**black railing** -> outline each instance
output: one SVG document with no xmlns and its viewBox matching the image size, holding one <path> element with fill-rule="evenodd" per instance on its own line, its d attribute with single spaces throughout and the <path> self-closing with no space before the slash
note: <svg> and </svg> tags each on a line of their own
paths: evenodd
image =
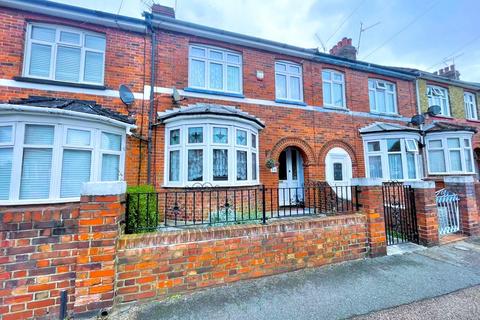
<svg viewBox="0 0 480 320">
<path fill-rule="evenodd" d="M 225 225 L 249 223 L 265 223 L 270 219 L 276 219 L 288 217 L 296 217 L 316 215 L 330 215 L 343 214 L 358 211 L 360 206 L 358 200 L 359 188 L 355 186 L 330 186 L 324 183 L 294 188 L 267 188 L 263 186 L 240 188 L 220 188 L 216 187 L 184 189 L 151 193 L 127 193 L 126 214 L 126 233 L 134 233 L 152 231 L 162 228 L 179 227 Z"/>
</svg>

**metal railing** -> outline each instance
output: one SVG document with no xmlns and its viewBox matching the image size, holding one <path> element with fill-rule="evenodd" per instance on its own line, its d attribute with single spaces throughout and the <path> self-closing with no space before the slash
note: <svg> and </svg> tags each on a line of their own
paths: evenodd
<svg viewBox="0 0 480 320">
<path fill-rule="evenodd" d="M 271 219 L 319 215 L 332 215 L 350 213 L 359 210 L 358 198 L 360 190 L 358 186 L 332 186 L 322 183 L 294 188 L 267 188 L 263 186 L 240 188 L 220 188 L 216 187 L 170 190 L 152 193 L 128 193 L 126 200 L 126 233 L 134 233 L 158 230 L 162 228 L 183 228 L 202 225 L 207 226 L 252 223 L 265 223 Z"/>
<path fill-rule="evenodd" d="M 439 228 L 439 234 L 442 235 L 456 232 L 460 230 L 459 203 L 460 199 L 458 195 L 446 189 L 442 189 L 436 192 L 436 201 L 438 218 Z"/>
</svg>

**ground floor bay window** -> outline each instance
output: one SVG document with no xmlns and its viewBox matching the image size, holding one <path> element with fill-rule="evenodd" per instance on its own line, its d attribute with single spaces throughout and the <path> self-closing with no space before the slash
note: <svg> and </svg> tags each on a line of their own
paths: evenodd
<svg viewBox="0 0 480 320">
<path fill-rule="evenodd" d="M 428 171 L 430 175 L 447 174 L 473 174 L 474 170 L 472 144 L 471 140 L 473 133 L 469 132 L 444 132 L 440 133 L 428 133 L 425 138 L 428 167 Z"/>
<path fill-rule="evenodd" d="M 96 121 L 91 117 L 82 120 L 82 114 L 75 112 L 69 115 L 50 115 L 44 112 L 34 113 L 18 113 L 9 115 L 0 114 L 2 120 L 0 124 L 0 205 L 30 203 L 78 201 L 83 183 L 91 181 L 114 181 L 123 179 L 124 165 L 125 135 L 125 127 Z"/>
</svg>

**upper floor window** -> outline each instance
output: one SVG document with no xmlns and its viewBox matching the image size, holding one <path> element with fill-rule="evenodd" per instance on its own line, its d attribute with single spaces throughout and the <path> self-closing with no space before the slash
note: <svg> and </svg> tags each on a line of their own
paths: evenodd
<svg viewBox="0 0 480 320">
<path fill-rule="evenodd" d="M 322 72 L 323 90 L 323 102 L 325 106 L 344 108 L 346 107 L 345 102 L 345 88 L 344 75 L 339 72 L 331 70 L 325 70 Z"/>
<path fill-rule="evenodd" d="M 475 94 L 470 93 L 466 92 L 465 94 L 464 92 L 464 101 L 466 118 L 469 119 L 474 120 L 478 120 L 478 116 L 476 102 L 476 98 Z"/>
<path fill-rule="evenodd" d="M 397 109 L 396 94 L 396 88 L 395 84 L 381 80 L 371 79 L 368 80 L 369 96 L 370 108 L 371 112 L 383 113 L 394 114 L 398 113 Z"/>
<path fill-rule="evenodd" d="M 300 65 L 289 62 L 281 61 L 277 61 L 275 64 L 275 77 L 276 95 L 276 99 L 283 100 L 287 100 L 297 102 L 303 102 L 303 95 L 302 72 L 302 68 Z"/>
<path fill-rule="evenodd" d="M 455 132 L 453 133 L 445 133 L 427 136 L 426 142 L 427 150 L 428 164 L 429 174 L 435 174 L 469 173 L 474 173 L 473 160 L 472 162 L 473 156 L 471 142 L 471 134 L 463 134 Z"/>
<path fill-rule="evenodd" d="M 99 34 L 67 27 L 39 24 L 28 24 L 23 75 L 29 77 L 69 82 L 103 85 L 104 81 L 104 71 L 106 39 L 104 35 Z"/>
<path fill-rule="evenodd" d="M 444 88 L 435 86 L 427 86 L 427 91 L 428 101 L 429 107 L 436 105 L 436 106 L 440 106 L 441 110 L 440 116 L 441 115 L 446 116 L 450 116 L 450 108 L 449 103 L 448 90 Z"/>
<path fill-rule="evenodd" d="M 241 94 L 242 92 L 242 58 L 240 54 L 227 50 L 211 47 L 199 45 L 191 45 L 189 51 L 189 87 L 194 88 L 223 92 Z"/>
</svg>

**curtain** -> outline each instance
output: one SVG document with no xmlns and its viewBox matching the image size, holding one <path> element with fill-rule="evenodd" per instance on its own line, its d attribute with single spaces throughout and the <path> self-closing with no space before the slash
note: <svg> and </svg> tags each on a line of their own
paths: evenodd
<svg viewBox="0 0 480 320">
<path fill-rule="evenodd" d="M 33 43 L 32 45 L 31 43 L 30 59 L 29 74 L 33 76 L 46 77 L 50 77 L 50 63 L 52 46 L 48 45 L 44 45 Z"/>
<path fill-rule="evenodd" d="M 91 165 L 91 151 L 79 150 L 64 150 L 63 154 L 62 169 L 61 184 L 60 197 L 64 198 L 71 197 L 76 197 L 80 196 L 82 184 L 90 181 Z"/>
<path fill-rule="evenodd" d="M 342 85 L 337 83 L 334 83 L 333 86 L 333 91 L 334 105 L 337 106 L 343 106 L 343 92 Z"/>
<path fill-rule="evenodd" d="M 473 166 L 471 154 L 471 149 L 464 149 L 465 156 L 466 170 L 469 172 L 473 172 Z"/>
<path fill-rule="evenodd" d="M 103 154 L 102 157 L 102 167 L 101 180 L 104 181 L 118 181 L 119 179 L 120 165 L 119 167 L 120 157 L 119 155 L 109 154 Z"/>
<path fill-rule="evenodd" d="M 80 67 L 80 60 L 81 52 L 80 48 L 72 48 L 68 47 L 58 46 L 57 51 L 56 60 L 56 64 L 55 79 L 58 80 L 77 82 L 79 81 Z"/>
<path fill-rule="evenodd" d="M 429 152 L 428 150 L 429 160 L 428 158 L 429 166 L 431 172 L 446 172 L 445 159 L 443 150 L 430 150 Z"/>
<path fill-rule="evenodd" d="M 252 180 L 256 180 L 257 178 L 257 164 L 256 153 L 252 153 Z"/>
<path fill-rule="evenodd" d="M 61 31 L 60 34 L 60 41 L 65 43 L 78 44 L 76 45 L 80 44 L 80 34 L 71 32 Z"/>
<path fill-rule="evenodd" d="M 68 129 L 67 132 L 67 145 L 86 146 L 90 146 L 91 135 L 90 131 L 73 129 Z"/>
<path fill-rule="evenodd" d="M 298 77 L 290 77 L 290 93 L 291 97 L 290 98 L 295 100 L 299 100 L 301 99 L 300 88 L 300 78 Z"/>
<path fill-rule="evenodd" d="M 333 104 L 332 103 L 331 90 L 331 83 L 327 82 L 323 82 L 323 100 L 324 104 L 329 105 Z"/>
<path fill-rule="evenodd" d="M 188 181 L 203 181 L 203 150 L 188 150 Z"/>
<path fill-rule="evenodd" d="M 214 63 L 210 63 L 210 88 L 213 89 L 223 89 L 223 66 L 222 64 Z"/>
<path fill-rule="evenodd" d="M 101 51 L 105 51 L 106 39 L 103 37 L 94 36 L 90 35 L 86 35 L 85 38 L 85 47 L 92 49 L 100 50 Z"/>
<path fill-rule="evenodd" d="M 276 77 L 276 97 L 282 99 L 286 99 L 287 97 L 286 81 L 286 77 L 285 75 L 277 74 Z"/>
<path fill-rule="evenodd" d="M 407 164 L 408 178 L 411 179 L 416 179 L 416 173 L 415 158 L 415 154 L 413 153 L 407 152 L 406 154 L 407 160 Z"/>
<path fill-rule="evenodd" d="M 213 180 L 218 181 L 227 181 L 228 179 L 228 150 L 224 149 L 214 149 L 213 152 Z"/>
<path fill-rule="evenodd" d="M 206 87 L 205 80 L 205 62 L 203 61 L 193 59 L 191 60 L 190 71 L 190 81 L 192 86 L 204 88 Z"/>
<path fill-rule="evenodd" d="M 227 90 L 236 92 L 240 92 L 240 68 L 236 66 L 228 66 L 227 69 Z"/>
<path fill-rule="evenodd" d="M 247 152 L 245 151 L 237 151 L 237 180 L 247 180 Z"/>
<path fill-rule="evenodd" d="M 51 173 L 52 155 L 52 149 L 47 148 L 43 149 L 35 148 L 25 148 L 23 152 L 23 157 L 22 172 L 20 190 L 20 199 L 45 199 L 49 198 Z"/>
<path fill-rule="evenodd" d="M 0 126 L 0 143 L 8 143 L 12 141 L 12 126 Z"/>
<path fill-rule="evenodd" d="M 13 148 L 0 148 L 0 200 L 8 200 L 9 198 L 10 185 L 12 165 L 12 160 Z"/>
<path fill-rule="evenodd" d="M 382 165 L 381 160 L 381 156 L 379 155 L 377 156 L 369 156 L 369 172 L 370 178 L 383 178 Z"/>
<path fill-rule="evenodd" d="M 106 150 L 119 151 L 121 150 L 121 136 L 115 134 L 102 132 L 102 149 Z"/>
<path fill-rule="evenodd" d="M 170 151 L 169 172 L 169 181 L 179 181 L 180 163 L 180 153 L 179 149 L 174 151 Z"/>
<path fill-rule="evenodd" d="M 461 155 L 461 151 L 459 150 L 451 150 L 450 153 L 450 159 L 451 167 L 451 171 L 462 171 Z"/>
<path fill-rule="evenodd" d="M 388 158 L 389 164 L 390 175 L 390 179 L 403 179 L 403 175 L 402 162 L 401 154 L 389 154 Z"/>
<path fill-rule="evenodd" d="M 96 83 L 103 83 L 103 75 L 104 63 L 103 61 L 104 57 L 104 53 L 86 51 L 85 54 L 84 80 L 84 81 Z"/>
</svg>

